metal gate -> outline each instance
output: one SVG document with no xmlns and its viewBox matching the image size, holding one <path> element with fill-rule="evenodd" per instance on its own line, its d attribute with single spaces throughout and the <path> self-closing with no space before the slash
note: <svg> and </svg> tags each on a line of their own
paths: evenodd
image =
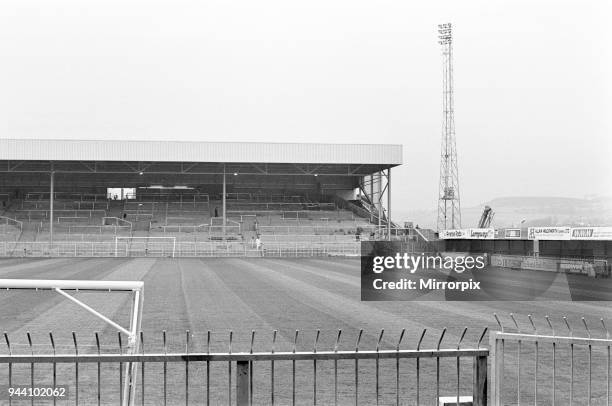
<svg viewBox="0 0 612 406">
<path fill-rule="evenodd" d="M 597 325 L 589 326 L 585 318 L 572 322 L 581 326 L 574 326 L 565 316 L 560 320 L 552 320 L 546 315 L 544 326 L 537 326 L 532 317 L 528 316 L 527 328 L 522 327 L 515 317 L 510 314 L 512 332 L 496 317 L 501 331 L 491 333 L 490 338 L 492 378 L 491 379 L 491 398 L 493 405 L 610 405 L 610 376 L 612 339 L 602 318 Z"/>
</svg>

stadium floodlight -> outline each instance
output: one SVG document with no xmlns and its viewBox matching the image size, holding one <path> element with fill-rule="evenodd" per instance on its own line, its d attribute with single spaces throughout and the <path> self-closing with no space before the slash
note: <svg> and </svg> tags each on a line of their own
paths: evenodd
<svg viewBox="0 0 612 406">
<path fill-rule="evenodd" d="M 445 23 L 447 24 L 439 24 L 438 27 L 438 32 L 439 44 L 442 45 L 450 44 L 452 41 L 452 27 L 450 23 Z"/>
<path fill-rule="evenodd" d="M 138 332 L 141 331 L 144 293 L 144 281 L 102 281 L 80 280 L 45 280 L 23 279 L 0 279 L 0 290 L 29 290 L 38 291 L 45 290 L 54 291 L 119 331 L 127 335 L 128 339 L 128 345 L 127 350 L 128 354 L 135 354 L 139 352 Z M 127 292 L 132 293 L 130 322 L 127 329 L 70 294 L 66 291 L 81 292 Z M 136 393 L 137 363 L 129 362 L 124 366 L 123 397 L 123 406 L 133 405 Z"/>
</svg>

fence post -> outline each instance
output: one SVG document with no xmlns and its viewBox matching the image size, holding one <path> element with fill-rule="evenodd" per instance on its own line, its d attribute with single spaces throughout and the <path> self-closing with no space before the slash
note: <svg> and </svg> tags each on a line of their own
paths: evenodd
<svg viewBox="0 0 612 406">
<path fill-rule="evenodd" d="M 492 371 L 491 372 L 491 398 L 493 406 L 501 405 L 503 382 L 502 382 L 504 370 L 504 340 L 497 338 L 498 332 L 493 332 L 490 336 L 490 350 Z"/>
<path fill-rule="evenodd" d="M 487 406 L 487 356 L 478 356 L 474 358 L 473 379 L 473 406 Z"/>
<path fill-rule="evenodd" d="M 236 376 L 236 406 L 249 406 L 249 361 L 237 361 Z"/>
</svg>

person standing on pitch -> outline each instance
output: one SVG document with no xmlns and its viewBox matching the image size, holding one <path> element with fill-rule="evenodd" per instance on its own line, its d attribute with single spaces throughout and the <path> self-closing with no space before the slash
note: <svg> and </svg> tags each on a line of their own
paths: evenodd
<svg viewBox="0 0 612 406">
<path fill-rule="evenodd" d="M 257 235 L 257 237 L 255 241 L 257 251 L 261 252 L 261 256 L 263 256 L 262 243 L 259 235 Z"/>
</svg>

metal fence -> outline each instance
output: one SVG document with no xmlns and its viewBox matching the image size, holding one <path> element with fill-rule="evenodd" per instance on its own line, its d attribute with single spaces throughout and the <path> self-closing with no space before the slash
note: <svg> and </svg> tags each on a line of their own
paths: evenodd
<svg viewBox="0 0 612 406">
<path fill-rule="evenodd" d="M 383 330 L 376 334 L 375 347 L 364 351 L 362 344 L 363 330 L 349 340 L 342 338 L 342 330 L 332 333 L 335 338 L 325 350 L 320 347 L 320 331 L 307 337 L 311 344 L 305 343 L 299 330 L 284 339 L 287 350 L 280 350 L 276 330 L 266 337 L 267 351 L 255 351 L 256 333 L 252 332 L 243 342 L 246 351 L 237 352 L 234 334 L 230 331 L 221 343 L 209 332 L 202 337 L 203 352 L 193 351 L 195 336 L 187 331 L 182 341 L 183 351 L 169 352 L 169 341 L 165 331 L 161 334 L 161 348 L 153 352 L 141 332 L 140 354 L 127 354 L 119 333 L 115 347 L 104 343 L 100 335 L 95 333 L 95 346 L 77 345 L 85 340 L 72 334 L 73 348 L 61 353 L 57 338 L 50 332 L 45 350 L 33 343 L 33 337 L 27 332 L 26 354 L 17 353 L 15 345 L 5 332 L 6 355 L 0 355 L 0 387 L 66 386 L 70 404 L 186 404 L 270 405 L 281 404 L 352 404 L 356 405 L 403 404 L 409 400 L 418 404 L 437 405 L 441 395 L 450 395 L 457 403 L 467 395 L 475 406 L 487 405 L 487 359 L 489 350 L 480 346 L 487 330 L 483 330 L 476 345 L 471 348 L 461 348 L 467 327 L 452 346 L 445 348 L 441 346 L 446 329 L 430 338 L 435 347 L 426 350 L 423 345 L 426 330 L 422 331 L 414 349 L 402 349 L 405 329 L 398 336 L 386 341 Z M 127 383 L 123 374 L 126 363 L 138 363 L 138 370 L 133 381 Z M 125 385 L 134 385 L 137 389 L 133 398 L 125 399 Z M 224 351 L 215 351 L 215 344 L 225 344 Z M 299 346 L 311 348 L 299 352 Z"/>
<path fill-rule="evenodd" d="M 589 326 L 583 317 L 580 322 L 580 328 L 572 327 L 572 323 L 566 317 L 553 321 L 546 315 L 544 326 L 540 326 L 529 316 L 526 328 L 510 313 L 510 330 L 495 316 L 501 330 L 490 335 L 491 361 L 492 372 L 491 381 L 491 400 L 494 405 L 524 405 L 528 404 L 563 405 L 610 405 L 610 378 L 612 338 L 602 318 L 598 326 Z"/>
<path fill-rule="evenodd" d="M 295 242 L 266 242 L 260 250 L 247 243 L 221 241 L 217 242 L 199 241 L 181 241 L 177 239 L 175 246 L 168 236 L 168 241 L 151 241 L 145 240 L 115 244 L 114 240 L 104 241 L 56 241 L 52 243 L 44 242 L 0 241 L 0 257 L 297 257 L 320 256 L 360 256 L 360 244 L 356 242 Z"/>
<path fill-rule="evenodd" d="M 434 405 L 443 397 L 452 404 L 471 402 L 476 405 L 553 405 L 610 405 L 611 337 L 603 320 L 591 327 L 582 317 L 579 330 L 565 317 L 559 320 L 552 319 L 519 321 L 511 313 L 506 324 L 495 316 L 501 330 L 490 334 L 490 350 L 481 346 L 487 330 L 477 331 L 471 346 L 463 345 L 467 328 L 455 334 L 450 346 L 446 328 L 432 335 L 424 330 L 408 339 L 405 329 L 396 337 L 385 337 L 385 330 L 367 335 L 368 349 L 362 344 L 363 330 L 347 339 L 341 330 L 323 335 L 319 330 L 308 335 L 298 331 L 271 332 L 263 340 L 254 332 L 238 336 L 232 332 L 180 335 L 140 336 L 140 353 L 129 355 L 122 334 L 112 337 L 95 334 L 89 340 L 72 333 L 71 347 L 64 344 L 50 332 L 43 345 L 27 332 L 26 344 L 4 333 L 6 346 L 0 350 L 0 388 L 15 386 L 55 386 L 59 384 L 68 388 L 71 404 L 226 404 L 230 405 L 277 404 L 351 404 L 358 405 L 403 404 Z M 125 381 L 125 367 L 132 362 L 139 365 L 133 381 Z M 490 354 L 491 398 L 487 398 L 487 362 Z M 134 397 L 126 399 L 128 386 L 136 388 Z"/>
</svg>

